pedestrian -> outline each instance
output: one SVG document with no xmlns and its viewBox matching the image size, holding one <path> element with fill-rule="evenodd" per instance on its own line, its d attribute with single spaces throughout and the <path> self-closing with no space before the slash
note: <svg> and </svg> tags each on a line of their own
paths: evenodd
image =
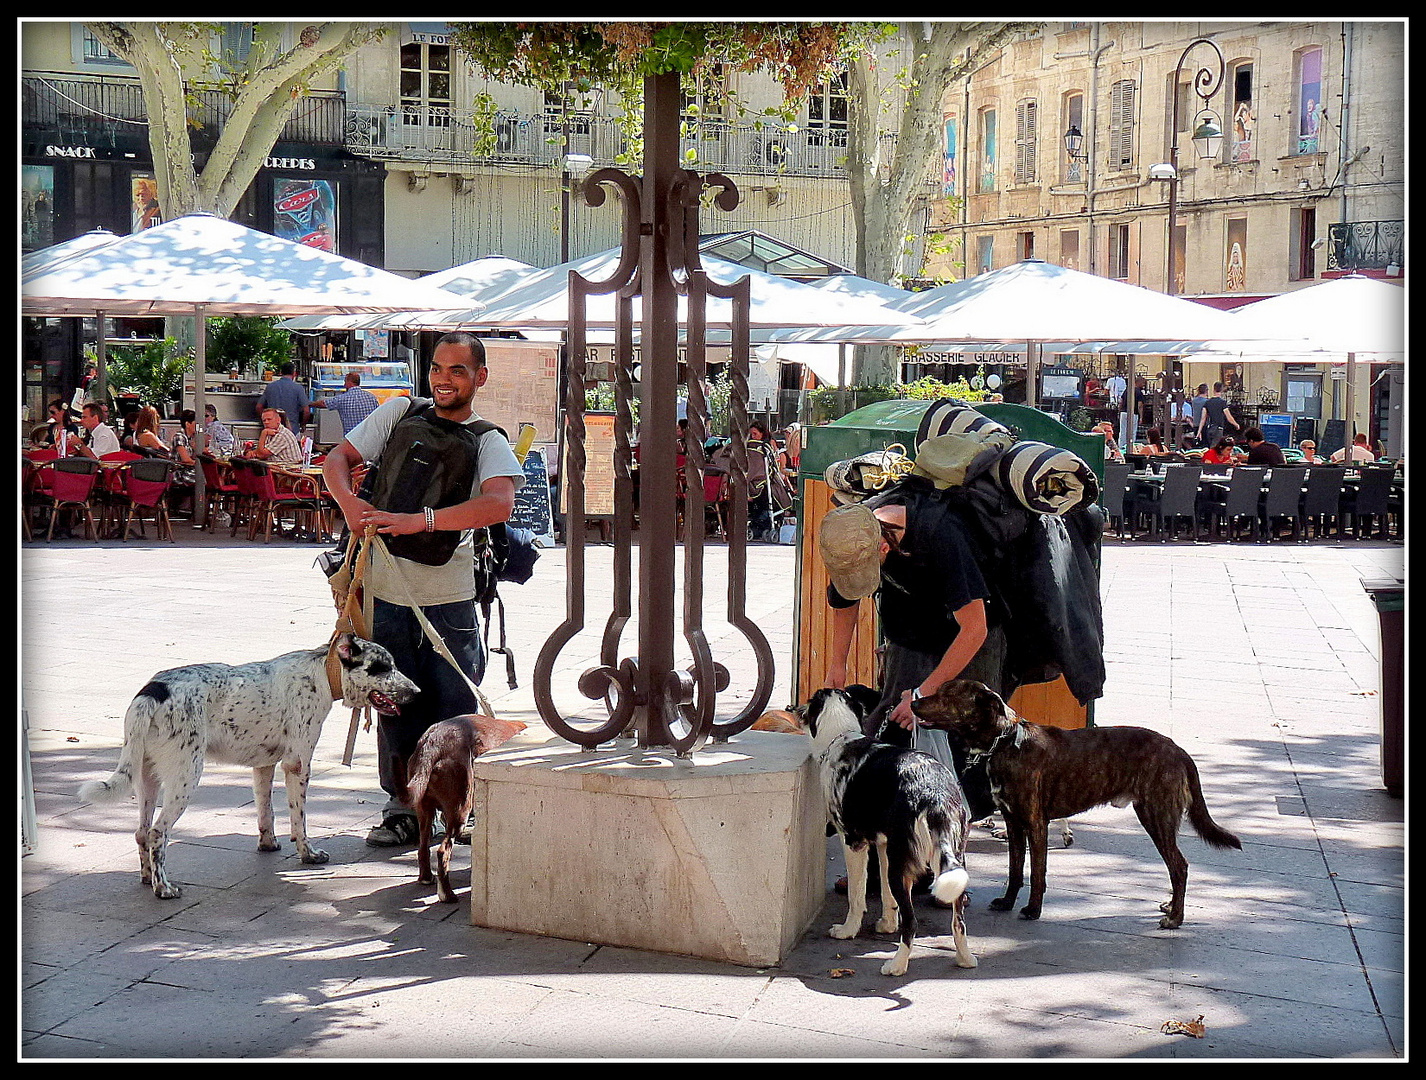
<svg viewBox="0 0 1426 1080">
<path fill-rule="evenodd" d="M 1223 395 L 1223 384 L 1215 381 L 1212 395 L 1206 399 L 1198 428 L 1199 443 L 1203 446 L 1214 446 L 1226 432 L 1230 426 L 1233 432 L 1241 433 L 1242 429 Z"/>
<path fill-rule="evenodd" d="M 341 420 L 344 436 L 352 431 L 356 426 L 381 404 L 375 395 L 360 386 L 361 376 L 359 372 L 353 371 L 344 376 L 344 390 L 327 398 L 319 399 L 312 402 L 312 408 L 328 408 L 337 412 Z"/>
<path fill-rule="evenodd" d="M 1200 383 L 1190 403 L 1191 411 L 1188 430 L 1192 435 L 1195 446 L 1201 448 L 1206 445 L 1199 434 L 1202 423 L 1203 414 L 1208 398 L 1208 387 L 1207 383 Z"/>
<path fill-rule="evenodd" d="M 433 724 L 457 715 L 480 711 L 470 683 L 479 684 L 486 662 L 475 598 L 476 530 L 508 520 L 525 474 L 505 435 L 474 412 L 474 397 L 488 377 L 484 346 L 474 335 L 458 332 L 444 335 L 437 343 L 429 363 L 430 409 L 402 395 L 387 399 L 328 454 L 323 467 L 327 485 L 351 530 L 359 535 L 374 525 L 378 539 L 363 584 L 370 601 L 372 638 L 391 652 L 400 670 L 422 690 L 398 715 L 378 717 L 379 780 L 387 796 L 382 821 L 366 835 L 369 846 L 412 846 L 419 836 L 414 811 L 405 804 L 405 766 L 421 735 Z M 469 488 L 454 495 L 458 501 L 402 513 L 378 508 L 372 501 L 395 477 L 422 499 L 428 480 L 406 449 L 416 439 L 411 430 L 446 430 L 472 477 Z M 431 563 L 387 551 L 386 544 L 408 541 L 426 532 L 445 542 L 446 561 Z M 353 490 L 353 472 L 365 462 L 375 462 L 376 481 L 373 492 Z M 419 608 L 462 670 L 437 653 L 412 605 Z M 446 829 L 459 829 L 464 823 L 444 822 Z"/>
<path fill-rule="evenodd" d="M 289 360 L 281 364 L 279 377 L 268 383 L 257 404 L 256 412 L 260 417 L 264 409 L 275 408 L 283 411 L 286 425 L 294 434 L 300 436 L 302 428 L 310 418 L 310 399 L 307 389 L 295 380 L 295 364 Z"/>
</svg>

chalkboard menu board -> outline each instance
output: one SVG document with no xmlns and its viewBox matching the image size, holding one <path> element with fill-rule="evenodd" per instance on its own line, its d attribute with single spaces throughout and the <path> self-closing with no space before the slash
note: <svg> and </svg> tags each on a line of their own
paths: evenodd
<svg viewBox="0 0 1426 1080">
<path fill-rule="evenodd" d="M 1317 453 L 1328 455 L 1344 447 L 1346 443 L 1345 435 L 1346 423 L 1344 419 L 1327 419 L 1325 423 L 1322 436 L 1318 441 Z"/>
<path fill-rule="evenodd" d="M 509 525 L 530 529 L 536 537 L 553 537 L 549 491 L 548 469 L 543 450 L 536 448 L 529 451 L 524 461 L 525 483 L 515 494 L 515 505 Z"/>
</svg>

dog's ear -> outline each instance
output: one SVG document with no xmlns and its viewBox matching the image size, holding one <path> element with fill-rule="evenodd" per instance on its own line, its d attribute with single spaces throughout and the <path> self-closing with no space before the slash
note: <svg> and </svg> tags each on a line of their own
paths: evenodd
<svg viewBox="0 0 1426 1080">
<path fill-rule="evenodd" d="M 973 682 L 976 703 L 978 710 L 997 716 L 1006 715 L 1009 711 L 1005 701 L 1000 695 L 982 683 Z"/>
<path fill-rule="evenodd" d="M 361 649 L 358 638 L 350 632 L 344 632 L 337 636 L 336 645 L 336 652 L 340 659 L 349 665 L 360 655 Z"/>
<path fill-rule="evenodd" d="M 875 709 L 880 702 L 881 692 L 874 688 L 861 684 L 853 684 L 846 687 L 846 691 L 858 709 L 861 715 L 865 716 Z"/>
<path fill-rule="evenodd" d="M 482 715 L 474 715 L 472 721 L 477 733 L 477 756 L 495 749 L 524 729 L 527 725 L 521 722 L 505 720 Z"/>
</svg>

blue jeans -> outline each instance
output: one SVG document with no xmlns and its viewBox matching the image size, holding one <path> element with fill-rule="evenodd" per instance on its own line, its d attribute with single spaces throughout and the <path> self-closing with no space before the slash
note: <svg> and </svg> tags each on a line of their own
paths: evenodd
<svg viewBox="0 0 1426 1080">
<path fill-rule="evenodd" d="M 421 692 L 394 717 L 378 716 L 378 764 L 380 784 L 391 798 L 386 808 L 404 804 L 406 764 L 422 734 L 435 723 L 459 715 L 478 711 L 476 699 L 458 672 L 438 653 L 427 638 L 415 613 L 408 607 L 374 598 L 372 638 L 391 652 L 399 670 L 418 686 Z M 472 683 L 479 684 L 484 674 L 486 656 L 474 600 L 424 607 L 422 611 Z"/>
</svg>

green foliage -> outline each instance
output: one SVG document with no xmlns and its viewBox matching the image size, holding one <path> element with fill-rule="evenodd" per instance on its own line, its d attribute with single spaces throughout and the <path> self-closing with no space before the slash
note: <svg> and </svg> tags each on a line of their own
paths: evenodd
<svg viewBox="0 0 1426 1080">
<path fill-rule="evenodd" d="M 192 368 L 193 358 L 191 352 L 180 352 L 175 339 L 170 337 L 141 346 L 111 346 L 107 358 L 107 383 L 112 396 L 128 393 L 136 393 L 143 404 L 153 406 L 163 414 L 171 400 L 180 396 L 184 374 Z"/>
<path fill-rule="evenodd" d="M 255 316 L 211 318 L 208 322 L 208 337 L 206 355 L 206 370 L 210 372 L 226 372 L 233 368 L 252 370 L 259 374 L 266 368 L 277 368 L 292 355 L 291 333 L 277 328 L 278 319 Z"/>
<path fill-rule="evenodd" d="M 587 412 L 595 412 L 616 413 L 616 387 L 614 383 L 600 382 L 586 389 L 585 408 Z M 636 429 L 639 421 L 639 399 L 635 396 L 629 402 L 633 422 Z"/>
</svg>

